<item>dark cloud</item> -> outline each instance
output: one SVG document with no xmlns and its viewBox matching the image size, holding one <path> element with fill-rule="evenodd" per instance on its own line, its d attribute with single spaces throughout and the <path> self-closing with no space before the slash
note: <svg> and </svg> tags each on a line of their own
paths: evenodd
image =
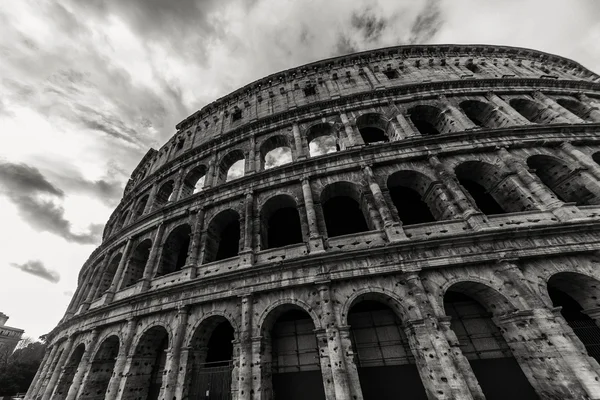
<svg viewBox="0 0 600 400">
<path fill-rule="evenodd" d="M 4 191 L 10 196 L 18 196 L 25 193 L 29 195 L 34 194 L 49 194 L 60 197 L 64 195 L 63 191 L 53 185 L 41 174 L 39 170 L 35 168 L 22 163 L 20 164 L 6 163 L 0 163 L 0 191 Z"/>
<path fill-rule="evenodd" d="M 32 227 L 41 231 L 55 234 L 69 241 L 81 244 L 93 244 L 99 242 L 101 235 L 101 226 L 91 225 L 89 234 L 79 234 L 72 232 L 71 223 L 64 218 L 64 209 L 47 197 L 52 197 L 60 199 L 64 197 L 64 192 L 48 181 L 36 168 L 23 164 L 5 163 L 0 163 L 0 194 L 4 195 L 15 204 L 21 217 Z M 110 192 L 115 189 L 105 182 L 89 183 L 100 192 Z"/>
<path fill-rule="evenodd" d="M 443 19 L 440 4 L 440 0 L 427 0 L 425 5 L 410 28 L 409 44 L 417 44 L 428 43 L 435 35 L 439 31 L 443 24 Z"/>
<path fill-rule="evenodd" d="M 350 23 L 352 28 L 358 30 L 361 34 L 363 39 L 368 42 L 377 41 L 381 36 L 387 25 L 385 18 L 377 15 L 371 7 L 357 12 L 352 12 Z"/>
<path fill-rule="evenodd" d="M 57 283 L 60 281 L 60 277 L 59 273 L 46 267 L 41 261 L 37 260 L 30 260 L 22 264 L 10 263 L 11 266 L 21 270 L 26 273 L 37 276 L 48 281 L 52 283 Z"/>
</svg>

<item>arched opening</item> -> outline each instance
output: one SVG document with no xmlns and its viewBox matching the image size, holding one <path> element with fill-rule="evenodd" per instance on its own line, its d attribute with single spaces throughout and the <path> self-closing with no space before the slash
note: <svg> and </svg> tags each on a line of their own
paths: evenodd
<svg viewBox="0 0 600 400">
<path fill-rule="evenodd" d="M 424 136 L 436 135 L 448 132 L 449 122 L 440 109 L 436 107 L 428 105 L 417 105 L 408 110 L 409 115 L 412 122 L 419 132 Z"/>
<path fill-rule="evenodd" d="M 52 399 L 62 400 L 66 398 L 76 373 L 85 350 L 85 345 L 82 343 L 77 346 L 72 352 L 62 370 L 62 373 L 52 396 Z"/>
<path fill-rule="evenodd" d="M 191 227 L 187 224 L 179 226 L 172 230 L 165 241 L 162 252 L 160 263 L 156 275 L 159 276 L 166 275 L 181 270 L 186 264 L 189 249 L 191 234 Z"/>
<path fill-rule="evenodd" d="M 190 357 L 186 371 L 186 376 L 184 386 L 184 398 L 197 399 L 209 398 L 216 400 L 231 400 L 231 391 L 233 366 L 232 362 L 233 352 L 234 330 L 229 321 L 221 316 L 213 316 L 204 321 L 195 331 L 190 347 Z"/>
<path fill-rule="evenodd" d="M 389 142 L 388 125 L 391 124 L 381 116 L 374 113 L 359 116 L 356 121 L 356 125 L 365 144 L 369 144 L 383 142 Z"/>
<path fill-rule="evenodd" d="M 245 159 L 243 151 L 239 150 L 235 150 L 230 152 L 225 156 L 224 156 L 219 165 L 218 171 L 218 177 L 217 182 L 221 183 L 228 182 L 232 180 L 237 179 L 243 176 L 245 172 Z"/>
<path fill-rule="evenodd" d="M 291 145 L 287 137 L 282 135 L 276 135 L 278 136 L 273 136 L 268 139 L 262 144 L 260 149 L 261 163 L 261 169 L 265 170 L 292 162 L 292 158 Z"/>
<path fill-rule="evenodd" d="M 183 181 L 181 188 L 181 198 L 185 198 L 197 193 L 203 189 L 205 181 L 206 173 L 206 167 L 202 165 L 195 167 L 189 171 Z"/>
<path fill-rule="evenodd" d="M 310 157 L 314 157 L 335 152 L 340 150 L 340 146 L 336 135 L 331 125 L 326 123 L 322 123 L 311 127 L 307 133 L 307 137 Z"/>
<path fill-rule="evenodd" d="M 487 103 L 475 100 L 467 100 L 460 103 L 460 107 L 471 121 L 478 126 L 488 128 L 498 128 L 511 125 L 511 120 L 498 109 Z"/>
<path fill-rule="evenodd" d="M 118 230 L 124 227 L 130 214 L 130 210 L 127 210 L 123 212 L 117 224 L 117 229 L 115 230 Z"/>
<path fill-rule="evenodd" d="M 263 348 L 262 383 L 265 393 L 265 398 L 271 398 L 275 400 L 325 400 L 325 398 L 317 338 L 315 334 L 315 326 L 309 314 L 297 306 L 289 305 L 283 305 L 272 311 L 263 325 Z M 272 390 L 272 397 L 268 392 Z"/>
<path fill-rule="evenodd" d="M 527 164 L 547 187 L 561 200 L 565 202 L 574 202 L 578 205 L 598 204 L 598 198 L 587 188 L 580 171 L 573 172 L 562 160 L 554 157 L 543 155 L 536 155 L 527 158 Z"/>
<path fill-rule="evenodd" d="M 358 374 L 364 400 L 389 400 L 402 398 L 419 399 L 428 399 L 423 385 L 401 321 L 393 310 L 386 302 L 387 298 L 373 294 L 362 296 L 355 300 L 348 313 L 348 322 Z"/>
<path fill-rule="evenodd" d="M 465 64 L 465 68 L 466 68 L 474 74 L 477 74 L 482 72 L 480 67 L 479 67 L 474 63 L 471 61 Z"/>
<path fill-rule="evenodd" d="M 115 275 L 122 257 L 122 253 L 117 253 L 119 254 L 114 255 L 106 267 L 105 271 L 102 272 L 101 279 L 94 297 L 98 298 L 102 296 L 110 287 Z"/>
<path fill-rule="evenodd" d="M 232 210 L 224 210 L 215 216 L 209 224 L 207 231 L 207 236 L 204 251 L 204 263 L 226 259 L 237 256 L 239 252 L 240 242 L 240 217 L 238 213 Z"/>
<path fill-rule="evenodd" d="M 576 336 L 586 348 L 588 355 L 600 362 L 600 329 L 594 320 L 590 316 L 585 313 L 585 310 L 595 309 L 600 305 L 598 300 L 600 297 L 600 283 L 594 279 L 581 274 L 568 272 L 563 272 L 554 275 L 549 279 L 547 289 L 550 298 L 554 307 L 561 307 L 561 314 L 573 331 Z"/>
<path fill-rule="evenodd" d="M 107 392 L 109 383 L 111 379 L 119 350 L 120 343 L 118 337 L 113 335 L 105 339 L 100 346 L 91 362 L 90 371 L 78 398 L 80 400 L 103 400 L 109 393 Z"/>
<path fill-rule="evenodd" d="M 525 400 L 538 399 L 537 395 L 521 369 L 500 330 L 492 320 L 492 315 L 482 304 L 479 300 L 485 299 L 484 303 L 489 307 L 509 307 L 506 300 L 490 288 L 478 283 L 468 282 L 462 282 L 452 286 L 444 295 L 444 307 L 447 316 L 451 317 L 451 328 L 458 338 L 463 355 L 467 358 L 483 392 L 487 400 Z"/>
<path fill-rule="evenodd" d="M 173 190 L 174 186 L 174 182 L 171 180 L 161 185 L 156 195 L 154 204 L 154 208 L 156 209 L 161 207 L 170 201 L 174 200 L 174 194 Z"/>
<path fill-rule="evenodd" d="M 595 162 L 600 165 L 600 152 L 595 152 L 597 153 L 592 154 L 592 158 L 594 161 Z"/>
<path fill-rule="evenodd" d="M 369 229 L 365 215 L 361 206 L 362 200 L 362 194 L 354 183 L 347 182 L 336 182 L 325 187 L 321 193 L 320 199 L 327 231 L 328 237 L 332 237 L 368 231 Z"/>
<path fill-rule="evenodd" d="M 398 171 L 390 176 L 387 182 L 387 186 L 391 198 L 400 219 L 404 225 L 418 224 L 436 221 L 429 204 L 424 201 L 423 196 L 427 191 L 431 183 L 429 179 L 421 174 L 414 171 Z"/>
<path fill-rule="evenodd" d="M 508 212 L 518 212 L 523 211 L 532 207 L 531 203 L 527 198 L 526 193 L 522 193 L 518 186 L 496 167 L 490 164 L 478 161 L 468 161 L 458 165 L 455 169 L 455 173 L 458 180 L 471 197 L 480 211 L 487 215 L 500 214 Z"/>
<path fill-rule="evenodd" d="M 134 218 L 137 219 L 144 214 L 144 210 L 145 210 L 149 197 L 149 195 L 145 195 L 138 201 L 137 205 L 135 209 Z"/>
<path fill-rule="evenodd" d="M 169 347 L 169 335 L 165 328 L 161 326 L 154 326 L 146 331 L 140 339 L 135 349 L 131 362 L 131 366 L 127 377 L 123 393 L 135 393 L 135 398 L 149 400 L 158 400 L 166 363 L 166 351 Z"/>
<path fill-rule="evenodd" d="M 569 122 L 558 113 L 546 106 L 532 100 L 524 99 L 513 99 L 508 102 L 515 110 L 532 123 L 546 124 L 555 123 Z"/>
<path fill-rule="evenodd" d="M 569 98 L 560 98 L 556 100 L 557 103 L 585 121 L 591 122 L 595 122 L 600 121 L 600 111 L 597 109 L 589 106 L 577 100 Z"/>
<path fill-rule="evenodd" d="M 149 256 L 152 245 L 151 239 L 146 239 L 137 245 L 131 256 L 127 265 L 127 268 L 123 277 L 120 289 L 123 289 L 135 285 L 143 276 L 144 272 Z"/>
<path fill-rule="evenodd" d="M 303 242 L 301 225 L 297 206 L 295 201 L 290 195 L 277 195 L 266 201 L 261 210 L 261 249 L 275 248 Z"/>
</svg>

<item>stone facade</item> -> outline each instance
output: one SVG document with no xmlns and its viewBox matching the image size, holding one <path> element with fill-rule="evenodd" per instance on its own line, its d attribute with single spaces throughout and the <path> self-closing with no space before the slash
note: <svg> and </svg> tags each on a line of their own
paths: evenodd
<svg viewBox="0 0 600 400">
<path fill-rule="evenodd" d="M 5 325 L 9 318 L 7 315 L 0 312 L 0 354 L 7 355 L 11 355 L 21 338 L 24 331 L 21 329 L 10 327 Z"/>
<path fill-rule="evenodd" d="M 600 213 L 600 77 L 571 60 L 531 50 L 496 46 L 395 46 L 317 62 L 263 78 L 209 105 L 177 125 L 177 133 L 158 151 L 151 149 L 133 172 L 122 200 L 106 225 L 103 241 L 81 269 L 77 291 L 62 321 L 48 336 L 48 350 L 26 399 L 328 399 L 571 399 L 600 399 Z M 235 168 L 244 174 L 234 179 Z"/>
</svg>

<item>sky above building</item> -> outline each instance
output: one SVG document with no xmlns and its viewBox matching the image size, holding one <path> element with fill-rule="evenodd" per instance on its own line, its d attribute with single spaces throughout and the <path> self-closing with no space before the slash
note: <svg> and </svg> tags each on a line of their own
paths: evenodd
<svg viewBox="0 0 600 400">
<path fill-rule="evenodd" d="M 16 0 L 0 2 L 0 311 L 10 315 L 9 325 L 25 329 L 25 335 L 35 338 L 50 331 L 62 317 L 76 287 L 78 271 L 94 248 L 99 245 L 103 226 L 120 199 L 129 175 L 150 147 L 159 148 L 175 131 L 175 124 L 217 98 L 266 75 L 309 62 L 353 52 L 400 44 L 431 43 L 480 43 L 528 47 L 568 57 L 600 73 L 600 2 L 593 0 L 516 0 L 494 1 L 470 0 L 333 0 L 321 1 L 299 0 L 126 0 Z"/>
</svg>

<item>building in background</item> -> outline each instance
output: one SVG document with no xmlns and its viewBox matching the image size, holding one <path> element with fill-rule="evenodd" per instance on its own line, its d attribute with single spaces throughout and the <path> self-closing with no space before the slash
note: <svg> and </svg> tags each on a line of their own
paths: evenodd
<svg viewBox="0 0 600 400">
<path fill-rule="evenodd" d="M 103 241 L 81 269 L 77 290 L 61 322 L 48 336 L 48 351 L 26 398 L 46 400 L 81 399 L 343 400 L 416 399 L 600 399 L 600 213 L 600 77 L 570 59 L 528 49 L 486 45 L 417 45 L 387 48 L 328 59 L 277 73 L 252 83 L 204 107 L 177 125 L 177 133 L 158 151 L 151 148 L 131 175 L 122 200 L 106 224 Z"/>
<path fill-rule="evenodd" d="M 20 340 L 24 331 L 21 329 L 10 327 L 5 325 L 9 318 L 5 313 L 0 312 L 0 353 L 8 355 L 12 353 Z"/>
</svg>

